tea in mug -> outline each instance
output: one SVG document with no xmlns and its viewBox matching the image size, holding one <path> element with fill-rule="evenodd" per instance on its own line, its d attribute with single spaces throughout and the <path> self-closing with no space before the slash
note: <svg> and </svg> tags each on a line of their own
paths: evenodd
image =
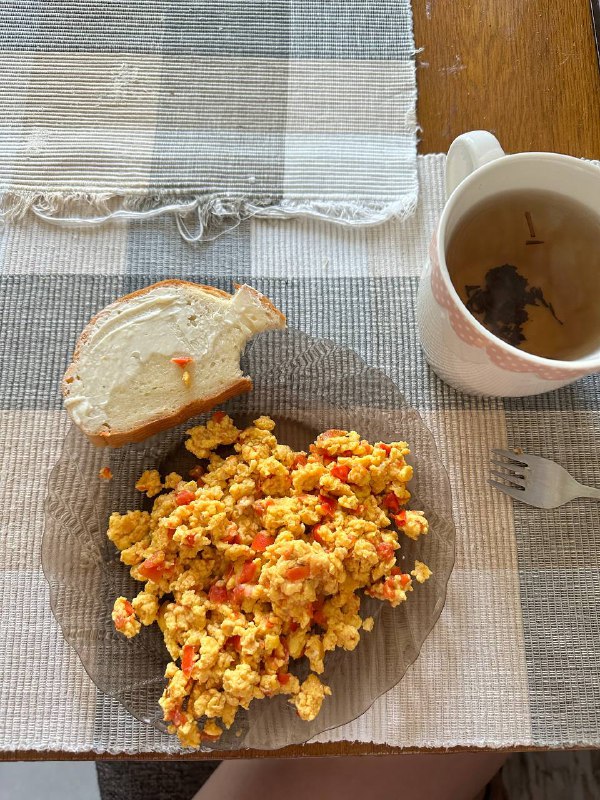
<svg viewBox="0 0 600 800">
<path fill-rule="evenodd" d="M 511 345 L 532 354 L 557 360 L 575 360 L 591 354 L 600 348 L 600 219 L 583 205 L 552 192 L 523 190 L 501 193 L 476 205 L 461 221 L 451 236 L 446 255 L 449 274 L 457 292 L 469 311 L 492 333 Z"/>
</svg>

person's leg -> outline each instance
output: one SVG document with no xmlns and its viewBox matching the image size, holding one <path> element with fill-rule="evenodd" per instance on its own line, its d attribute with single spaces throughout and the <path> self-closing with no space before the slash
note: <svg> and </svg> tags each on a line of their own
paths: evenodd
<svg viewBox="0 0 600 800">
<path fill-rule="evenodd" d="M 223 762 L 193 800 L 337 800 L 363 800 L 370 797 L 394 800 L 410 796 L 418 800 L 472 800 L 504 763 L 506 756 L 500 753 L 459 753 L 439 755 L 435 754 L 368 757 L 348 757 L 244 760 Z"/>
</svg>

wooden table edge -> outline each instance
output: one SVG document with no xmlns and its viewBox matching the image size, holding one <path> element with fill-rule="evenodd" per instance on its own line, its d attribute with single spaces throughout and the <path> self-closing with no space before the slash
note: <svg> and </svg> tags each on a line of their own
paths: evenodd
<svg viewBox="0 0 600 800">
<path fill-rule="evenodd" d="M 248 749 L 233 751 L 224 751 L 181 753 L 170 754 L 151 752 L 141 752 L 133 754 L 121 753 L 72 752 L 51 750 L 21 750 L 0 752 L 0 762 L 13 761 L 151 761 L 194 761 L 254 758 L 292 758 L 346 756 L 381 756 L 415 754 L 434 754 L 491 752 L 504 753 L 596 750 L 600 747 L 581 744 L 555 747 L 530 745 L 525 744 L 497 748 L 469 746 L 432 747 L 428 748 L 418 747 L 399 748 L 381 744 L 353 742 L 337 742 L 328 744 L 315 744 L 286 747 L 276 751 Z"/>
</svg>

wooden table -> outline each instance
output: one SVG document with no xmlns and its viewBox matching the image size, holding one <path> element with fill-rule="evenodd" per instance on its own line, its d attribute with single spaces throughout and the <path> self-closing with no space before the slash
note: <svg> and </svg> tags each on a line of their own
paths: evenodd
<svg viewBox="0 0 600 800">
<path fill-rule="evenodd" d="M 418 117 L 422 129 L 420 153 L 446 151 L 454 137 L 467 130 L 482 128 L 493 131 L 507 151 L 532 150 L 556 150 L 580 157 L 600 158 L 600 78 L 594 45 L 589 0 L 413 0 L 415 38 L 418 49 Z M 381 745 L 342 743 L 290 746 L 277 752 L 278 757 L 373 754 L 407 752 Z M 0 759 L 95 759 L 98 755 L 38 752 L 0 753 Z M 219 759 L 229 757 L 266 757 L 271 752 L 246 750 L 240 753 L 193 753 L 183 757 L 189 759 Z M 150 754 L 124 758 L 169 760 L 169 756 Z"/>
<path fill-rule="evenodd" d="M 418 54 L 418 118 L 422 129 L 420 153 L 445 152 L 455 136 L 472 129 L 487 129 L 496 135 L 507 152 L 527 150 L 553 150 L 580 157 L 600 159 L 600 75 L 596 56 L 589 0 L 413 0 L 415 39 L 422 52 Z"/>
</svg>

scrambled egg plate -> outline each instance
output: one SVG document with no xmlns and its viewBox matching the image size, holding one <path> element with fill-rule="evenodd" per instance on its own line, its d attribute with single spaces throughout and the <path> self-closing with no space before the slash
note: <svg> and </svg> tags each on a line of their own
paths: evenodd
<svg viewBox="0 0 600 800">
<path fill-rule="evenodd" d="M 166 670 L 167 685 L 159 702 L 167 722 L 185 747 L 198 747 L 203 739 L 215 739 L 232 724 L 239 708 L 247 708 L 253 700 L 285 693 L 303 720 L 314 719 L 330 690 L 318 677 L 324 670 L 324 655 L 338 647 L 353 651 L 360 639 L 360 630 L 372 631 L 374 618 L 361 619 L 359 589 L 394 606 L 406 600 L 415 580 L 421 584 L 432 574 L 425 564 L 417 561 L 411 574 L 402 571 L 396 560 L 399 533 L 415 539 L 428 532 L 428 522 L 420 511 L 406 510 L 412 469 L 404 460 L 410 449 L 404 442 L 370 444 L 353 431 L 331 430 L 321 433 L 305 454 L 278 443 L 273 433 L 275 423 L 264 415 L 244 430 L 237 429 L 230 417 L 219 411 L 204 425 L 190 429 L 186 447 L 201 460 L 186 480 L 174 472 L 162 479 L 156 470 L 145 471 L 135 487 L 155 499 L 152 512 L 138 511 L 111 514 L 108 534 L 134 578 L 146 585 L 134 599 L 117 598 L 112 616 L 116 629 L 128 638 L 138 634 L 142 625 L 159 624 L 172 660 Z M 294 660 L 306 656 L 312 673 L 302 683 L 288 670 Z M 222 445 L 234 446 L 235 455 L 223 458 L 214 451 Z"/>
</svg>

